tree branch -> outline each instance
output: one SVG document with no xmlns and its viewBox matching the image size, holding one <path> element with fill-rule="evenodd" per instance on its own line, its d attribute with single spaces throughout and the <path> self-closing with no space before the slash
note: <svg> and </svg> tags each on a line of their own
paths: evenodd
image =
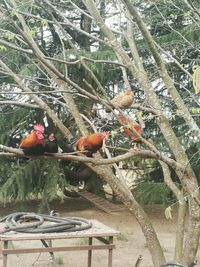
<svg viewBox="0 0 200 267">
<path fill-rule="evenodd" d="M 42 108 L 37 105 L 26 103 L 21 103 L 16 101 L 12 101 L 6 100 L 8 101 L 0 101 L 0 105 L 12 105 L 26 107 L 35 109 L 39 109 Z M 11 94 L 13 93 L 8 93 Z"/>
<path fill-rule="evenodd" d="M 22 48 L 16 45 L 11 43 L 12 42 L 8 42 L 2 39 L 0 39 L 0 44 L 5 45 L 3 46 L 8 47 L 24 53 L 29 55 L 33 55 L 33 52 L 31 50 L 25 49 Z"/>
<path fill-rule="evenodd" d="M 13 154 L 18 157 L 38 158 L 45 159 L 58 159 L 74 161 L 78 161 L 82 162 L 91 163 L 95 165 L 107 165 L 120 162 L 128 159 L 133 157 L 150 158 L 161 160 L 172 167 L 173 169 L 184 170 L 184 167 L 180 164 L 176 162 L 176 161 L 165 156 L 160 154 L 159 155 L 149 150 L 138 150 L 132 149 L 128 150 L 125 154 L 117 156 L 112 158 L 106 159 L 96 158 L 92 158 L 84 156 L 79 156 L 82 154 L 81 153 L 77 156 L 72 153 L 59 153 L 49 154 L 47 153 L 43 155 L 35 157 L 31 156 L 26 156 L 21 149 L 4 146 L 4 145 L 0 144 L 0 150 L 4 153 L 0 154 L 2 156 L 13 156 Z M 5 152 L 9 152 L 7 153 L 5 155 Z"/>
</svg>

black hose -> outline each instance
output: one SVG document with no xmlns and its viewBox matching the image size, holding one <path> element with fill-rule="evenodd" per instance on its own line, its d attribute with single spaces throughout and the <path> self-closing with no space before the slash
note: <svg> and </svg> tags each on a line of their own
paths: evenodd
<svg viewBox="0 0 200 267">
<path fill-rule="evenodd" d="M 13 213 L 4 217 L 0 219 L 0 223 L 3 223 L 3 227 L 0 227 L 1 228 L 1 232 L 5 232 L 14 231 L 25 233 L 43 233 L 62 232 L 66 232 L 79 231 L 88 229 L 92 227 L 92 223 L 85 219 L 77 217 L 64 217 L 56 216 L 41 214 L 21 212 L 16 212 L 18 213 Z M 45 222 L 49 222 L 52 224 L 45 224 Z"/>
<path fill-rule="evenodd" d="M 173 262 L 169 262 L 161 265 L 160 267 L 192 267 L 196 265 L 197 263 L 197 261 L 194 261 L 194 262 L 188 265 L 183 265 L 179 263 Z"/>
<path fill-rule="evenodd" d="M 175 263 L 167 263 L 160 266 L 161 267 L 188 267 L 183 265 L 182 264 L 176 263 Z"/>
</svg>

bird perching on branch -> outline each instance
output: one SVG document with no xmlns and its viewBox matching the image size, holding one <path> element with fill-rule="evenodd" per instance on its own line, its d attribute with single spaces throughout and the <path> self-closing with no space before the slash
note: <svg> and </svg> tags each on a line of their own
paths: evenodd
<svg viewBox="0 0 200 267">
<path fill-rule="evenodd" d="M 36 156 L 44 154 L 44 148 L 45 142 L 43 134 L 45 129 L 43 125 L 39 124 L 35 124 L 37 125 L 34 125 L 34 131 L 23 138 L 20 144 L 19 149 L 20 147 L 23 151 L 25 155 L 34 155 Z"/>
<path fill-rule="evenodd" d="M 132 104 L 134 101 L 134 94 L 131 89 L 128 89 L 121 94 L 116 96 L 110 101 L 113 106 L 118 108 L 125 109 L 129 108 Z"/>
</svg>

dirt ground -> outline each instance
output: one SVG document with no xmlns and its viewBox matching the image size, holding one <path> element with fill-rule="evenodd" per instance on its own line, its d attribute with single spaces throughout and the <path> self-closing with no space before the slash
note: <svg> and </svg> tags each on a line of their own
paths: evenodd
<svg viewBox="0 0 200 267">
<path fill-rule="evenodd" d="M 139 225 L 134 217 L 125 209 L 121 212 L 117 212 L 110 214 L 108 214 L 98 209 L 87 201 L 83 199 L 72 199 L 68 198 L 64 203 L 53 202 L 50 208 L 58 210 L 61 216 L 74 216 L 89 219 L 95 219 L 114 229 L 118 230 L 121 234 L 113 239 L 116 246 L 113 255 L 113 267 L 134 267 L 137 259 L 139 255 L 142 255 L 143 259 L 139 267 L 153 267 L 150 254 L 148 251 L 145 240 Z M 175 217 L 171 220 L 166 220 L 164 216 L 164 209 L 161 207 L 154 207 L 146 210 L 150 217 L 157 233 L 166 257 L 169 261 L 173 258 L 176 224 Z M 8 258 L 8 267 L 26 267 L 37 266 L 41 267 L 50 266 L 54 266 L 51 262 L 50 257 L 48 253 L 43 253 L 41 254 L 31 254 L 9 255 Z M 54 254 L 61 264 L 62 267 L 87 267 L 87 251 L 80 251 L 78 252 L 58 252 Z M 95 267 L 107 267 L 107 258 L 108 252 L 104 250 L 93 251 L 92 266 Z M 42 245 L 36 241 L 29 241 L 22 244 L 15 242 L 11 245 L 17 247 L 26 246 L 39 247 Z M 23 210 L 14 206 L 2 210 L 4 214 L 3 215 Z M 26 208 L 22 211 L 28 211 L 37 212 L 37 205 L 32 203 L 27 203 Z M 58 245 L 70 245 L 81 241 L 75 240 L 59 241 Z M 3 266 L 1 256 L 0 261 L 0 266 Z M 200 262 L 200 255 L 198 255 L 197 261 Z"/>
</svg>

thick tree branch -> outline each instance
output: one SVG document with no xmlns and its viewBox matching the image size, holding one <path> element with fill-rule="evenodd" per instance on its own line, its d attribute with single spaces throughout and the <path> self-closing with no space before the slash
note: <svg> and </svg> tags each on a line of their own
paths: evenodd
<svg viewBox="0 0 200 267">
<path fill-rule="evenodd" d="M 84 156 L 77 156 L 73 154 L 75 153 L 63 153 L 47 154 L 39 156 L 33 158 L 50 159 L 48 158 L 54 159 L 58 159 L 76 161 L 91 163 L 95 165 L 107 165 L 120 162 L 128 159 L 133 157 L 150 158 L 161 160 L 172 167 L 173 169 L 177 170 L 184 170 L 184 167 L 172 159 L 160 154 L 159 155 L 149 150 L 139 150 L 131 149 L 122 155 L 107 159 L 96 158 L 92 158 Z M 1 144 L 0 145 L 0 150 L 4 153 L 0 155 L 5 156 L 4 152 L 8 152 L 7 156 L 13 156 L 14 152 L 15 156 L 22 157 L 26 157 L 21 149 L 14 148 L 5 146 Z M 31 158 L 33 157 L 31 156 L 27 156 Z"/>
</svg>

